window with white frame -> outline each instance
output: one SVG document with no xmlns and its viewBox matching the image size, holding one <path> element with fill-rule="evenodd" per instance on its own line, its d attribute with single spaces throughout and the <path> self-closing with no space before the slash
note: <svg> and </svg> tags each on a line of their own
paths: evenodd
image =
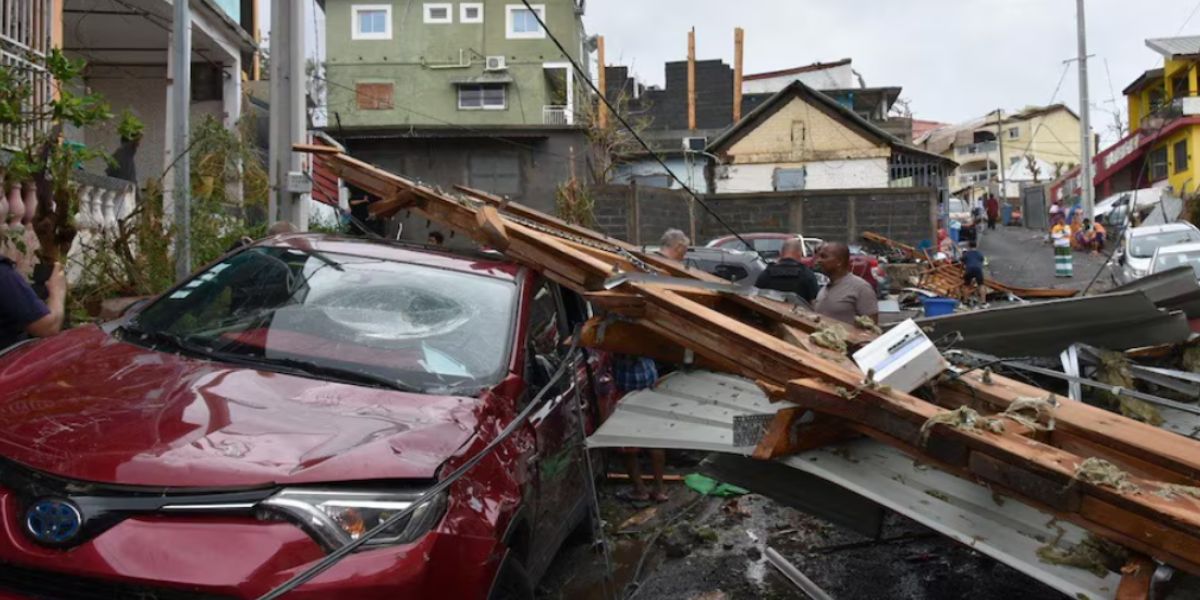
<svg viewBox="0 0 1200 600">
<path fill-rule="evenodd" d="M 453 5 L 449 3 L 424 3 L 424 23 L 431 24 L 444 24 L 453 23 L 452 9 Z"/>
<path fill-rule="evenodd" d="M 463 110 L 502 110 L 507 108 L 506 95 L 507 87 L 503 84 L 466 84 L 458 86 L 458 109 Z"/>
<path fill-rule="evenodd" d="M 484 19 L 483 12 L 485 6 L 481 3 L 463 3 L 459 5 L 460 7 L 460 23 L 483 23 Z"/>
<path fill-rule="evenodd" d="M 392 33 L 391 5 L 372 4 L 374 5 L 352 5 L 352 40 L 391 40 Z"/>
<path fill-rule="evenodd" d="M 1013 127 L 1008 130 L 1008 139 L 1016 139 L 1020 137 L 1020 127 Z"/>
<path fill-rule="evenodd" d="M 538 16 L 545 22 L 545 5 L 532 5 L 533 12 L 523 5 L 506 5 L 506 30 L 508 39 L 544 39 L 547 35 L 538 22 Z M 536 16 L 533 11 L 536 11 Z"/>
</svg>

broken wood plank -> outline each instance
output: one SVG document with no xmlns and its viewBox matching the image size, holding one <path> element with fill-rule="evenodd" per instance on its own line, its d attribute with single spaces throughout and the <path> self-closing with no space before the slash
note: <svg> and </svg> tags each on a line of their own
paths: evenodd
<svg viewBox="0 0 1200 600">
<path fill-rule="evenodd" d="M 1156 568 L 1155 563 L 1144 555 L 1136 554 L 1130 556 L 1126 563 L 1121 569 L 1122 577 L 1116 593 L 1115 600 L 1149 600 L 1151 596 L 1152 579 Z"/>
<path fill-rule="evenodd" d="M 483 206 L 476 211 L 476 221 L 483 236 L 491 247 L 501 251 L 507 250 L 511 244 L 511 240 L 508 234 L 508 230 L 496 209 L 490 206 Z"/>
</svg>

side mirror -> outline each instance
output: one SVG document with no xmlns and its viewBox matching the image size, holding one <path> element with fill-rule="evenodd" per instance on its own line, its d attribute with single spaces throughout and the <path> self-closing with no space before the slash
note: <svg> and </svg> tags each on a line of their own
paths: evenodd
<svg viewBox="0 0 1200 600">
<path fill-rule="evenodd" d="M 1126 263 L 1126 254 L 1122 251 L 1118 250 L 1118 256 L 1117 261 L 1120 265 L 1124 266 Z"/>
</svg>

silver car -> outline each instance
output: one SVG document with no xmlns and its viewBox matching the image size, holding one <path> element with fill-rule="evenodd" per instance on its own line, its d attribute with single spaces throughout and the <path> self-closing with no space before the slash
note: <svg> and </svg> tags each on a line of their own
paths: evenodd
<svg viewBox="0 0 1200 600">
<path fill-rule="evenodd" d="M 1185 266 L 1191 267 L 1200 281 L 1200 243 L 1186 243 L 1160 247 L 1155 251 L 1150 268 L 1150 274 L 1160 273 L 1175 268 Z"/>
<path fill-rule="evenodd" d="M 1151 274 L 1155 253 L 1159 248 L 1181 244 L 1200 242 L 1200 229 L 1189 223 L 1179 222 L 1161 225 L 1145 226 L 1128 229 L 1123 233 L 1120 245 L 1114 255 L 1113 276 L 1117 283 L 1123 285 Z"/>
</svg>

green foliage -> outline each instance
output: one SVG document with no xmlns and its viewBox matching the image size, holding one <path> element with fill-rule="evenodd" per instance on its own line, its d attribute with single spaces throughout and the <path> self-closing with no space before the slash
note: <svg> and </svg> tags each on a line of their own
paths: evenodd
<svg viewBox="0 0 1200 600">
<path fill-rule="evenodd" d="M 122 140 L 139 140 L 143 137 L 144 127 L 143 122 L 139 119 L 129 110 L 125 109 L 122 114 L 122 116 L 117 128 L 118 134 Z"/>
</svg>

